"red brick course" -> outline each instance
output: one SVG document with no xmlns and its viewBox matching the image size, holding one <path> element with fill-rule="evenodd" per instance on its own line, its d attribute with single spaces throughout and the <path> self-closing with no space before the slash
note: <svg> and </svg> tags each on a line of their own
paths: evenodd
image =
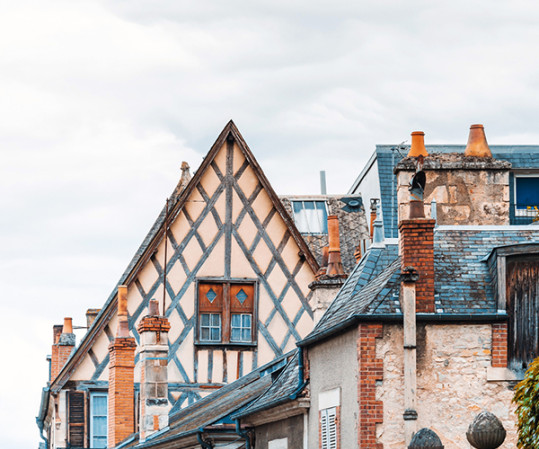
<svg viewBox="0 0 539 449">
<path fill-rule="evenodd" d="M 376 425 L 383 422 L 383 402 L 376 399 L 376 381 L 383 380 L 383 361 L 376 357 L 376 339 L 382 337 L 383 333 L 383 324 L 360 324 L 358 328 L 358 339 L 357 343 L 359 376 L 358 377 L 358 396 L 359 412 L 358 435 L 358 447 L 361 449 L 383 449 L 383 444 L 377 442 L 376 433 Z"/>
<path fill-rule="evenodd" d="M 434 294 L 434 255 L 433 238 L 434 228 L 436 221 L 432 219 L 408 219 L 402 220 L 399 224 L 400 238 L 401 265 L 403 269 L 410 266 L 414 267 L 417 271 L 419 275 L 419 279 L 416 283 L 416 311 L 419 313 L 431 313 L 435 312 Z"/>
<path fill-rule="evenodd" d="M 491 361 L 492 367 L 507 367 L 508 355 L 508 348 L 507 331 L 508 327 L 507 323 L 496 323 L 492 325 L 492 359 Z"/>
<path fill-rule="evenodd" d="M 62 369 L 65 365 L 70 356 L 74 346 L 70 345 L 59 345 L 57 344 L 52 346 L 51 363 L 51 382 L 54 381 Z"/>
<path fill-rule="evenodd" d="M 134 354 L 136 346 L 136 341 L 133 337 L 121 338 L 117 337 L 109 346 L 110 357 L 109 372 L 108 423 L 108 446 L 112 447 L 117 445 L 135 431 L 134 386 Z"/>
</svg>

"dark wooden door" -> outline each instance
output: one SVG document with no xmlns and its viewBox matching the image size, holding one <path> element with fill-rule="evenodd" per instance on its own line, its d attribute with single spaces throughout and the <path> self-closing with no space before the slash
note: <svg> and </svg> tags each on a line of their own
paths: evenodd
<svg viewBox="0 0 539 449">
<path fill-rule="evenodd" d="M 518 370 L 526 369 L 529 363 L 535 358 L 539 356 L 539 256 L 516 256 L 507 258 L 507 309 L 509 317 L 508 341 L 509 363 L 511 368 Z"/>
</svg>

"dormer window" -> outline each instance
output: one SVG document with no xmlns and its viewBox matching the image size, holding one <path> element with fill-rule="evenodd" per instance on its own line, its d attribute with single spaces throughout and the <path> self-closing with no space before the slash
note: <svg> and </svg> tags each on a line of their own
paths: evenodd
<svg viewBox="0 0 539 449">
<path fill-rule="evenodd" d="M 325 201 L 292 201 L 293 210 L 295 223 L 301 234 L 327 234 L 327 210 Z"/>
</svg>

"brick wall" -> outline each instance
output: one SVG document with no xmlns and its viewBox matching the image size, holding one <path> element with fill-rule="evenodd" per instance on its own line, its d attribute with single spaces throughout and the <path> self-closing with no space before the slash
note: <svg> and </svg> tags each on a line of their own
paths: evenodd
<svg viewBox="0 0 539 449">
<path fill-rule="evenodd" d="M 382 449 L 384 445 L 377 443 L 376 430 L 376 425 L 383 423 L 383 402 L 376 399 L 376 381 L 383 380 L 383 361 L 376 357 L 376 339 L 383 337 L 383 324 L 360 324 L 358 328 L 358 366 L 359 370 L 358 383 L 359 424 L 358 427 L 358 447 L 361 449 Z"/>
<path fill-rule="evenodd" d="M 493 367 L 507 367 L 508 355 L 507 327 L 508 327 L 507 323 L 496 323 L 492 325 L 492 361 L 491 363 Z"/>
<path fill-rule="evenodd" d="M 51 381 L 54 381 L 66 363 L 70 356 L 74 346 L 58 345 L 52 345 L 51 366 Z"/>
<path fill-rule="evenodd" d="M 134 424 L 135 413 L 134 404 L 134 355 L 136 344 L 135 339 L 131 337 L 123 338 L 116 338 L 109 346 L 110 357 L 109 372 L 108 423 L 108 447 L 115 446 L 130 435 L 135 431 Z"/>
<path fill-rule="evenodd" d="M 435 220 L 429 219 L 413 219 L 409 220 L 402 220 L 399 224 L 400 238 L 399 242 L 402 259 L 402 269 L 412 265 L 418 272 L 419 278 L 416 284 L 416 311 L 419 313 L 431 313 L 435 312 L 434 294 L 434 252 L 433 241 Z"/>
</svg>

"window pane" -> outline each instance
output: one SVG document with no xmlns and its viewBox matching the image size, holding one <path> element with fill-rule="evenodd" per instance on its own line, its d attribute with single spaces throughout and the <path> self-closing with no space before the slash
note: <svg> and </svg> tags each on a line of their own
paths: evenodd
<svg viewBox="0 0 539 449">
<path fill-rule="evenodd" d="M 210 315 L 208 314 L 201 314 L 201 325 L 204 326 L 209 326 L 210 320 Z"/>
<path fill-rule="evenodd" d="M 107 397 L 103 396 L 93 396 L 93 411 L 94 415 L 99 415 L 106 416 L 107 414 Z"/>
<path fill-rule="evenodd" d="M 323 201 L 293 201 L 294 220 L 300 232 L 305 233 L 327 233 L 327 216 L 325 202 Z"/>
<path fill-rule="evenodd" d="M 107 446 L 107 437 L 94 437 L 93 439 L 92 448 L 106 448 Z"/>
<path fill-rule="evenodd" d="M 211 340 L 214 341 L 219 341 L 220 339 L 220 329 L 216 328 L 212 328 L 211 331 Z"/>
<path fill-rule="evenodd" d="M 237 314 L 233 314 L 232 317 L 232 327 L 240 327 L 241 325 L 241 315 Z"/>
<path fill-rule="evenodd" d="M 518 208 L 523 208 L 537 206 L 539 207 L 539 177 L 516 177 L 516 202 Z"/>
<path fill-rule="evenodd" d="M 94 417 L 93 421 L 94 425 L 93 430 L 94 436 L 103 436 L 107 435 L 107 417 L 105 416 L 101 416 L 97 417 Z"/>
<path fill-rule="evenodd" d="M 236 342 L 241 340 L 241 330 L 238 328 L 232 328 L 231 335 L 231 340 Z"/>
<path fill-rule="evenodd" d="M 211 316 L 212 326 L 216 326 L 220 327 L 220 315 L 218 314 L 211 314 Z"/>
<path fill-rule="evenodd" d="M 209 340 L 210 333 L 209 328 L 205 327 L 203 328 L 201 328 L 201 340 Z"/>
<path fill-rule="evenodd" d="M 243 329 L 242 332 L 242 341 L 250 341 L 251 339 L 251 330 L 249 329 Z"/>
<path fill-rule="evenodd" d="M 243 314 L 245 315 L 242 315 L 242 326 L 250 328 L 251 326 L 251 315 L 247 314 Z"/>
</svg>

